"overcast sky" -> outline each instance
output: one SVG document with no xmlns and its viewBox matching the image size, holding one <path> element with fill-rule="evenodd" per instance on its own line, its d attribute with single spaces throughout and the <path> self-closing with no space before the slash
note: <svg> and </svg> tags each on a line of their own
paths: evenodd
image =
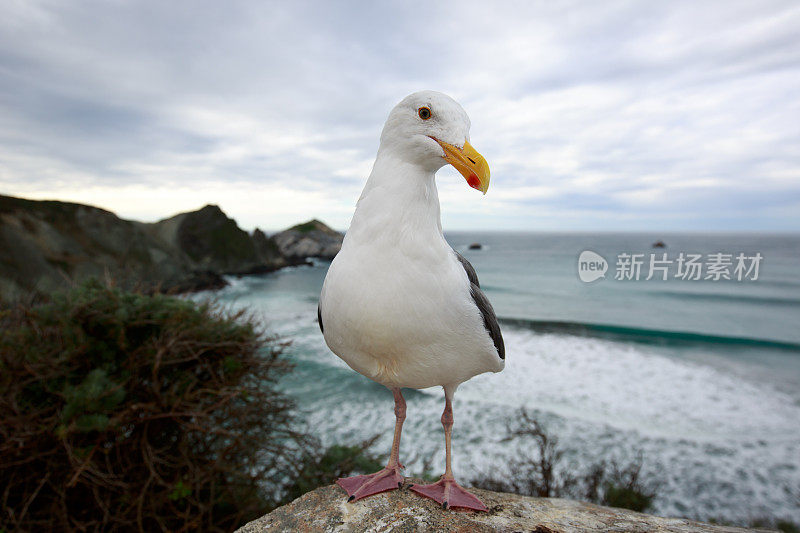
<svg viewBox="0 0 800 533">
<path fill-rule="evenodd" d="M 794 1 L 652 2 L 358 2 L 292 2 L 62 1 L 4 0 L 0 22 L 0 193 L 33 198 L 66 199 L 106 207 L 125 217 L 149 221 L 216 202 L 245 228 L 277 229 L 314 216 L 344 230 L 377 151 L 380 130 L 390 109 L 407 94 L 429 88 L 450 94 L 463 105 L 472 119 L 471 142 L 489 161 L 493 181 L 484 198 L 449 166 L 438 173 L 444 229 L 800 231 L 800 3 Z"/>
</svg>

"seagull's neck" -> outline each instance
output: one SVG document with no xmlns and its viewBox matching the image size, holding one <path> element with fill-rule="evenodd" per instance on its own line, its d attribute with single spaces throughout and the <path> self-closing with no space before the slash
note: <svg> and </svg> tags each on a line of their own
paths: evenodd
<svg viewBox="0 0 800 533">
<path fill-rule="evenodd" d="M 349 229 L 347 233 L 347 238 L 363 243 L 379 241 L 401 245 L 406 244 L 413 246 L 422 243 L 446 244 L 442 235 L 438 194 L 434 178 L 435 169 L 431 169 L 409 161 L 390 150 L 379 150 L 373 169 L 361 195 Z"/>
</svg>

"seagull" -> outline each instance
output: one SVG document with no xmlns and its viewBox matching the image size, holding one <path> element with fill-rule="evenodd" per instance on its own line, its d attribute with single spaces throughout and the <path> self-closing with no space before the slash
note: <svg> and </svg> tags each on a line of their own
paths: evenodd
<svg viewBox="0 0 800 533">
<path fill-rule="evenodd" d="M 469 143 L 470 120 L 460 104 L 445 94 L 426 90 L 408 95 L 391 111 L 382 131 L 378 153 L 340 250 L 331 263 L 322 288 L 318 308 L 318 321 L 327 346 L 354 370 L 390 389 L 394 396 L 396 421 L 392 446 L 387 466 L 374 474 L 339 479 L 336 483 L 346 491 L 350 501 L 402 487 L 404 480 L 399 459 L 400 437 L 407 410 L 401 388 L 423 389 L 441 385 L 446 400 L 441 420 L 445 436 L 446 470 L 437 483 L 411 486 L 410 490 L 448 507 L 487 511 L 486 505 L 455 482 L 451 462 L 452 400 L 458 385 L 479 374 L 502 371 L 506 359 L 502 335 L 492 306 L 480 287 L 473 265 L 450 247 L 443 236 L 435 172 L 449 163 L 465 177 L 469 186 L 486 194 L 491 174 L 485 159 Z"/>
</svg>

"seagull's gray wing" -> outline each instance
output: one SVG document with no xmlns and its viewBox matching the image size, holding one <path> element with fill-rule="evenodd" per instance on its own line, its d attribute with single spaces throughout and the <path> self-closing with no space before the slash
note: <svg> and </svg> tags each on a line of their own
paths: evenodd
<svg viewBox="0 0 800 533">
<path fill-rule="evenodd" d="M 471 286 L 471 295 L 481 314 L 484 322 L 484 325 L 492 340 L 497 351 L 498 356 L 502 359 L 505 359 L 505 353 L 504 342 L 500 328 L 495 313 L 491 304 L 481 289 L 474 283 Z"/>
<path fill-rule="evenodd" d="M 474 268 L 468 260 L 461 255 L 461 254 L 454 250 L 457 258 L 459 260 L 467 274 L 468 278 L 470 282 L 478 287 L 480 287 L 477 274 Z"/>
<path fill-rule="evenodd" d="M 476 271 L 469 261 L 454 249 L 457 258 L 462 265 L 466 273 L 471 286 L 471 295 L 483 318 L 485 327 L 491 338 L 497 351 L 498 355 L 501 359 L 505 359 L 505 353 L 504 342 L 500 328 L 495 313 L 491 304 L 481 289 Z"/>
</svg>

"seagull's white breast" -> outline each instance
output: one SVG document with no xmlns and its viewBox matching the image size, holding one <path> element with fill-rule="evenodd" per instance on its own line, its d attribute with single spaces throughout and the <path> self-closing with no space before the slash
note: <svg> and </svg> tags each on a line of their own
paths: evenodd
<svg viewBox="0 0 800 533">
<path fill-rule="evenodd" d="M 356 235 L 346 237 L 343 247 L 330 266 L 321 295 L 320 304 L 325 339 L 330 349 L 357 371 L 378 382 L 391 387 L 425 388 L 438 385 L 454 387 L 480 373 L 501 370 L 503 366 L 470 293 L 470 285 L 465 271 L 440 233 L 386 231 L 367 242 L 358 242 Z"/>
</svg>

